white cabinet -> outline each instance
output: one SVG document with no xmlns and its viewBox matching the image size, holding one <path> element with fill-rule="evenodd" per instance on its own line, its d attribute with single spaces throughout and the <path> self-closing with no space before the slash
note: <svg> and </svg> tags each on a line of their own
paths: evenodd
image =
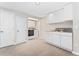
<svg viewBox="0 0 79 59">
<path fill-rule="evenodd" d="M 51 32 L 50 31 L 47 35 L 46 39 L 45 40 L 50 43 L 57 46 L 60 46 L 60 36 L 58 34 Z"/>
<path fill-rule="evenodd" d="M 71 51 L 72 49 L 72 37 L 65 36 L 61 36 L 61 48 L 63 48 Z"/>
<path fill-rule="evenodd" d="M 46 39 L 45 38 L 46 42 L 47 42 L 53 45 L 57 46 L 66 50 L 71 51 L 72 49 L 72 33 L 66 33 L 54 32 L 48 32 Z"/>
<path fill-rule="evenodd" d="M 69 5 L 64 6 L 64 20 L 72 20 L 73 19 L 73 15 L 72 12 L 73 14 L 72 9 L 72 4 L 67 4 Z"/>
<path fill-rule="evenodd" d="M 73 20 L 73 15 L 72 4 L 67 4 L 69 5 L 63 6 L 65 7 L 52 13 L 47 16 L 48 18 L 48 22 L 49 24 L 52 23 L 65 22 L 63 21 Z"/>
<path fill-rule="evenodd" d="M 61 37 L 61 48 L 67 49 L 67 50 L 71 51 L 72 49 L 72 34 L 68 33 L 70 34 L 65 34 L 67 33 L 63 34 L 62 32 Z"/>
<path fill-rule="evenodd" d="M 51 39 L 52 43 L 53 44 L 57 46 L 60 46 L 60 36 L 58 34 L 54 33 L 52 33 L 52 41 Z"/>
<path fill-rule="evenodd" d="M 46 36 L 44 40 L 50 43 L 52 43 L 52 37 L 53 39 L 52 35 L 53 36 L 50 32 L 45 34 L 47 35 Z"/>
<path fill-rule="evenodd" d="M 54 13 L 54 19 L 55 17 L 54 21 L 55 20 L 54 24 L 55 23 L 63 22 L 64 13 L 64 9 L 61 9 L 55 12 Z"/>
<path fill-rule="evenodd" d="M 55 12 L 48 15 L 48 23 L 54 23 L 63 22 L 64 13 L 64 9 L 60 9 L 62 10 L 59 10 Z"/>
<path fill-rule="evenodd" d="M 52 13 L 48 15 L 47 18 L 48 19 L 48 23 L 52 23 L 56 22 L 55 17 L 53 13 Z"/>
<path fill-rule="evenodd" d="M 14 13 L 10 11 L 1 9 L 0 12 L 0 47 L 5 47 L 6 46 L 13 45 L 15 41 L 15 29 L 14 20 L 15 22 L 14 17 Z"/>
<path fill-rule="evenodd" d="M 39 31 L 38 30 L 34 30 L 34 38 L 36 38 L 37 40 L 39 33 L 38 35 Z"/>
<path fill-rule="evenodd" d="M 36 21 L 30 20 L 28 20 L 28 28 L 36 28 Z"/>
</svg>

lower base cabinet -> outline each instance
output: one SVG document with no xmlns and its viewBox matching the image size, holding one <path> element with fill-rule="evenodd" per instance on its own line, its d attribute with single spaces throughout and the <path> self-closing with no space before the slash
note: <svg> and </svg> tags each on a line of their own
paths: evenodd
<svg viewBox="0 0 79 59">
<path fill-rule="evenodd" d="M 47 40 L 45 41 L 51 44 L 59 47 L 69 51 L 72 51 L 72 33 L 56 33 L 50 32 L 46 34 L 48 35 L 47 36 L 45 40 Z"/>
<path fill-rule="evenodd" d="M 60 38 L 59 40 L 60 36 L 57 34 L 52 34 L 52 41 L 51 39 L 52 43 L 53 44 L 57 46 L 60 46 Z"/>
<path fill-rule="evenodd" d="M 72 51 L 72 37 L 62 36 L 61 37 L 61 48 L 71 51 Z"/>
<path fill-rule="evenodd" d="M 60 36 L 58 34 L 49 32 L 50 33 L 46 33 L 47 35 L 45 39 L 45 41 L 53 45 L 60 46 L 60 38 L 59 40 Z"/>
</svg>

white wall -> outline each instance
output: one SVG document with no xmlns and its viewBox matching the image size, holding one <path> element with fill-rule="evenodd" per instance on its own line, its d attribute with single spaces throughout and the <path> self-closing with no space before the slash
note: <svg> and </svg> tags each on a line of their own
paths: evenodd
<svg viewBox="0 0 79 59">
<path fill-rule="evenodd" d="M 47 18 L 44 18 L 39 20 L 40 24 L 40 28 L 39 35 L 39 39 L 44 39 L 42 38 L 46 37 L 46 33 L 45 35 L 46 31 L 48 31 L 48 29 Z"/>
</svg>

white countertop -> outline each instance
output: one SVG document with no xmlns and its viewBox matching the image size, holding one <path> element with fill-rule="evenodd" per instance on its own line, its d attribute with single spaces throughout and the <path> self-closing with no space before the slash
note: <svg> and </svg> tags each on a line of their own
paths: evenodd
<svg viewBox="0 0 79 59">
<path fill-rule="evenodd" d="M 57 34 L 61 35 L 72 36 L 72 33 L 64 32 L 52 32 L 48 31 L 47 33 Z"/>
</svg>

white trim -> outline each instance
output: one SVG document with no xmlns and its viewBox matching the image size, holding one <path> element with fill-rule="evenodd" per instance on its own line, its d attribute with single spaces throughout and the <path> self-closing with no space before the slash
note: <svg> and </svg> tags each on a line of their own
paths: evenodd
<svg viewBox="0 0 79 59">
<path fill-rule="evenodd" d="M 79 53 L 78 52 L 72 51 L 72 53 L 78 56 L 79 56 Z"/>
</svg>

